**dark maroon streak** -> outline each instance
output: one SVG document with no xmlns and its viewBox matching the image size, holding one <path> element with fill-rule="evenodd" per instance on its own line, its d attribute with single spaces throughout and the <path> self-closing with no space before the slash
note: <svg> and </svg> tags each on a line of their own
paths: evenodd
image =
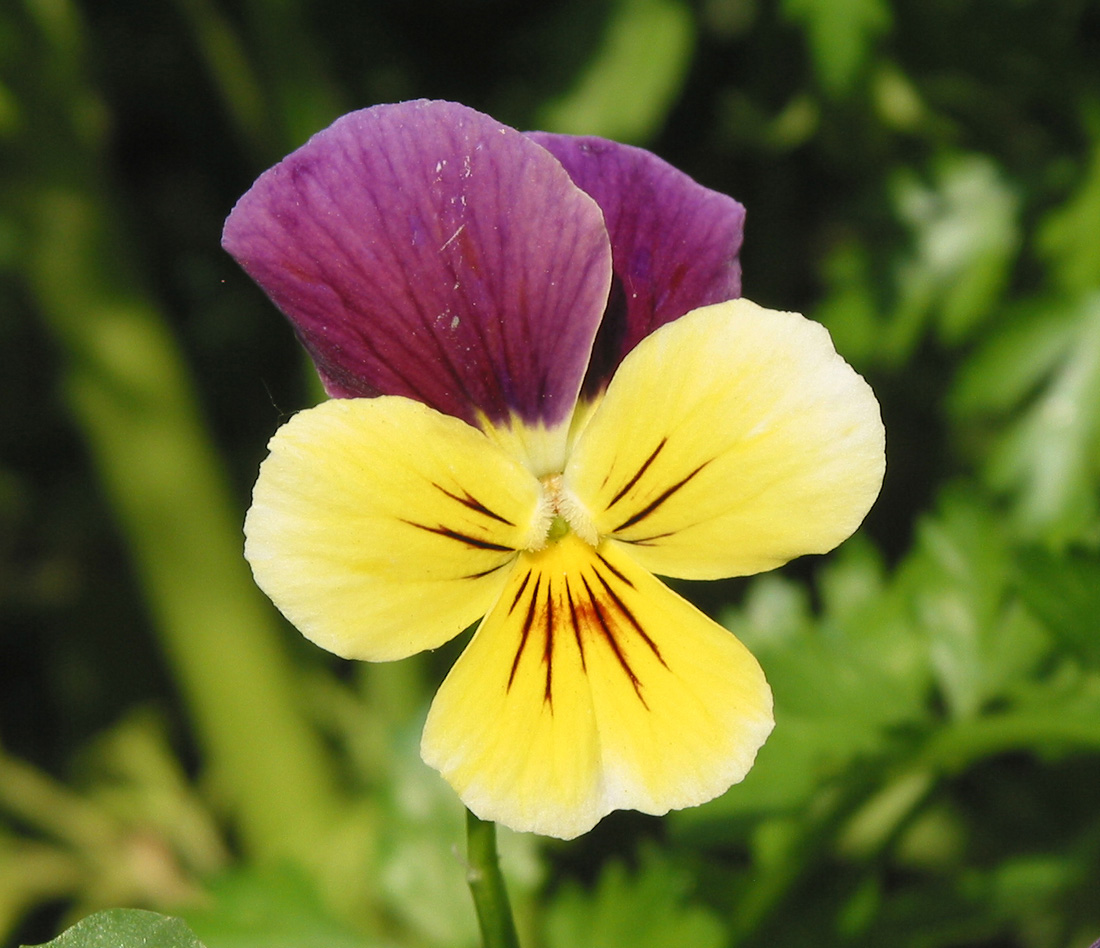
<svg viewBox="0 0 1100 948">
<path fill-rule="evenodd" d="M 603 565 L 623 583 L 632 589 L 636 589 L 635 584 L 624 574 L 615 567 L 600 554 L 597 552 L 597 557 Z"/>
<path fill-rule="evenodd" d="M 516 552 L 512 547 L 493 543 L 476 538 L 445 527 L 439 526 L 434 527 L 408 520 L 402 518 L 402 522 L 431 533 L 455 540 L 475 549 L 498 552 Z"/>
<path fill-rule="evenodd" d="M 621 613 L 634 628 L 637 633 L 651 650 L 664 667 L 668 668 L 657 646 L 644 630 L 637 618 L 613 589 L 606 579 L 599 571 L 594 569 L 594 574 L 600 582 Z"/>
<path fill-rule="evenodd" d="M 637 696 L 648 711 L 648 706 L 642 694 L 641 684 L 622 651 L 616 638 L 614 630 L 586 578 L 582 576 L 581 580 L 586 590 L 590 613 L 595 619 L 604 639 L 610 648 L 620 666 L 629 678 Z"/>
<path fill-rule="evenodd" d="M 514 523 L 488 508 L 474 497 L 467 491 L 463 490 L 464 496 L 460 496 L 446 489 L 440 485 L 432 482 L 433 486 L 445 495 L 456 501 L 469 509 L 482 514 L 508 526 L 515 526 Z"/>
<path fill-rule="evenodd" d="M 574 636 L 581 659 L 582 671 L 587 672 L 584 644 L 578 619 L 576 603 L 573 598 L 571 586 L 566 578 L 566 594 L 569 607 L 571 625 L 573 630 Z"/>
<path fill-rule="evenodd" d="M 638 482 L 656 458 L 667 444 L 667 437 L 664 437 L 634 475 L 620 490 L 612 499 L 608 505 L 608 510 L 619 502 Z"/>
<path fill-rule="evenodd" d="M 524 578 L 518 589 L 508 610 L 509 615 L 514 611 L 520 600 L 531 578 L 531 572 L 529 571 L 524 577 Z"/>
<path fill-rule="evenodd" d="M 501 569 L 510 563 L 502 563 L 488 569 L 472 574 L 468 574 L 460 578 L 463 579 L 475 580 L 478 579 L 483 578 Z"/>
<path fill-rule="evenodd" d="M 548 581 L 546 593 L 545 638 L 544 643 L 543 662 L 545 670 L 544 702 L 552 713 L 553 709 L 552 688 L 554 626 L 555 618 L 554 607 L 553 584 Z"/>
<path fill-rule="evenodd" d="M 712 461 L 708 460 L 702 464 L 678 482 L 670 487 L 644 508 L 623 522 L 611 532 L 615 533 L 624 530 L 640 522 L 652 514 L 664 503 L 687 484 Z"/>
<path fill-rule="evenodd" d="M 539 576 L 533 589 L 524 620 L 521 638 L 511 669 L 506 689 L 510 691 L 524 650 L 531 631 L 542 577 Z"/>
</svg>

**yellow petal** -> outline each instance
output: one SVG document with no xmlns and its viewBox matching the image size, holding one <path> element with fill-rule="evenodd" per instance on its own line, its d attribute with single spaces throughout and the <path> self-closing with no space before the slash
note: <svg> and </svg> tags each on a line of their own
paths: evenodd
<svg viewBox="0 0 1100 948">
<path fill-rule="evenodd" d="M 868 385 L 837 355 L 825 328 L 797 314 L 768 311 L 744 299 L 698 309 L 652 333 L 627 356 L 576 443 L 565 472 L 564 487 L 588 513 L 599 533 L 629 547 L 635 560 L 657 574 L 705 580 L 774 569 L 795 556 L 829 551 L 856 530 L 879 492 L 885 466 L 884 433 L 877 402 Z"/>
<path fill-rule="evenodd" d="M 269 457 L 263 462 L 246 523 L 246 553 L 257 582 L 298 630 L 320 646 L 345 657 L 387 661 L 442 644 L 485 613 L 498 598 L 517 553 L 546 531 L 538 481 L 473 427 L 403 397 L 332 400 L 296 415 L 271 439 Z"/>
<path fill-rule="evenodd" d="M 772 726 L 770 692 L 755 658 L 726 630 L 718 626 L 611 545 L 593 549 L 572 533 L 541 551 L 521 554 L 502 596 L 444 682 L 431 707 L 422 741 L 422 757 L 453 785 L 466 805 L 479 816 L 514 828 L 568 839 L 584 832 L 615 808 L 658 814 L 710 800 L 744 777 Z"/>
</svg>

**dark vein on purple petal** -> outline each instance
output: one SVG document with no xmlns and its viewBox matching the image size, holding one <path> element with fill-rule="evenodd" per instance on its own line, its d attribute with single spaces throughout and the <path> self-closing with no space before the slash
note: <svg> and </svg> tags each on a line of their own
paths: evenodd
<svg viewBox="0 0 1100 948">
<path fill-rule="evenodd" d="M 703 463 L 678 482 L 666 490 L 645 507 L 619 525 L 613 532 L 618 532 L 638 523 L 652 514 L 667 500 L 685 486 L 702 470 L 710 463 L 712 459 Z"/>
<path fill-rule="evenodd" d="M 318 219 L 313 222 L 325 235 L 334 249 L 341 254 L 349 269 L 359 275 L 364 283 L 371 285 L 373 281 L 361 258 L 347 249 L 344 240 L 336 238 L 326 221 Z M 410 384 L 409 377 L 394 367 L 395 360 L 383 358 L 376 345 L 361 331 L 353 329 L 354 334 L 362 345 L 371 352 L 377 363 L 407 386 L 410 392 L 421 392 L 421 386 Z M 349 298 L 337 289 L 341 284 L 341 280 L 330 276 L 332 268 L 320 264 L 315 254 L 310 254 L 323 277 L 322 281 L 338 296 L 346 309 L 352 312 L 365 312 L 360 306 L 350 304 Z M 382 224 L 387 248 L 391 249 L 397 245 L 384 223 L 389 215 L 382 213 L 376 196 L 371 192 L 365 196 L 373 205 L 377 218 Z M 387 336 L 387 342 L 391 345 L 399 345 L 407 356 L 412 356 L 416 362 L 423 355 L 403 343 L 403 333 Z M 399 327 L 404 323 L 404 313 L 388 299 L 382 300 Z M 349 220 L 345 214 L 340 215 L 341 222 L 354 231 L 356 223 Z M 387 163 L 393 173 L 392 161 L 386 156 Z M 405 278 L 407 294 L 412 292 Z M 376 254 L 376 263 L 384 265 Z M 333 201 L 334 206 L 339 206 L 339 202 Z"/>
<path fill-rule="evenodd" d="M 396 269 L 396 274 L 404 285 L 405 291 L 402 298 L 408 302 L 418 318 L 421 326 L 428 337 L 433 342 L 439 366 L 445 369 L 455 384 L 455 388 L 463 393 L 465 405 L 481 407 L 480 400 L 473 396 L 462 373 L 453 359 L 437 330 L 434 319 L 425 312 L 412 284 L 411 273 L 421 268 L 398 265 Z M 382 214 L 376 196 L 371 192 L 368 197 L 374 204 L 375 210 L 382 225 L 388 244 L 391 249 L 401 245 L 399 241 L 393 239 L 390 229 L 385 223 L 391 215 Z M 382 153 L 394 179 L 399 179 L 394 166 L 392 156 L 387 152 Z M 416 334 L 413 326 L 413 333 L 397 334 L 398 339 L 402 334 L 413 338 Z M 411 207 L 414 212 L 421 208 Z"/>
<path fill-rule="evenodd" d="M 463 488 L 463 497 L 450 491 L 433 481 L 432 485 L 447 496 L 471 510 L 480 513 L 508 526 L 515 526 L 515 524 L 487 507 Z"/>
<path fill-rule="evenodd" d="M 516 552 L 512 547 L 489 542 L 468 535 L 439 525 L 434 527 L 408 520 L 402 520 L 402 522 L 434 534 L 455 540 L 475 549 L 498 552 Z"/>
<path fill-rule="evenodd" d="M 494 348 L 490 346 L 486 331 L 489 327 L 483 320 L 479 319 L 480 307 L 474 304 L 469 289 L 471 278 L 465 273 L 460 275 L 448 259 L 443 266 L 449 271 L 454 283 L 458 283 L 458 290 L 454 291 L 457 299 L 462 304 L 465 317 L 462 322 L 463 332 L 472 334 L 484 357 L 488 357 L 488 364 L 498 370 L 491 373 L 493 385 L 486 386 L 485 401 L 492 401 L 492 405 L 482 404 L 482 399 L 473 397 L 468 387 L 464 385 L 469 402 L 482 410 L 494 422 L 507 418 L 509 405 L 501 386 L 500 367 L 495 365 L 492 355 Z M 482 270 L 472 270 L 475 275 L 472 279 L 494 300 L 499 298 L 486 284 Z M 471 225 L 472 229 L 478 230 L 472 219 L 463 223 Z M 478 380 L 484 382 L 484 376 Z"/>
<path fill-rule="evenodd" d="M 633 476 L 618 492 L 612 499 L 608 505 L 608 510 L 619 502 L 637 483 L 645 473 L 659 454 L 667 444 L 667 437 L 663 437 L 656 447 Z"/>
</svg>

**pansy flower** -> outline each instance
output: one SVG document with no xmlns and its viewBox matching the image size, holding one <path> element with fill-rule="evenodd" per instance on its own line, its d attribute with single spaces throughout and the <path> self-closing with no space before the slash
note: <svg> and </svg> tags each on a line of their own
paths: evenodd
<svg viewBox="0 0 1100 948">
<path fill-rule="evenodd" d="M 475 815 L 518 829 L 571 839 L 620 807 L 658 814 L 710 800 L 744 777 L 773 725 L 771 694 L 757 661 L 734 637 L 654 577 L 713 579 L 766 571 L 802 554 L 825 552 L 853 533 L 877 495 L 884 469 L 883 431 L 875 398 L 864 381 L 837 355 L 824 328 L 795 314 L 769 311 L 739 297 L 743 209 L 642 150 L 598 139 L 518 132 L 458 104 L 424 101 L 374 107 L 347 115 L 260 177 L 227 219 L 223 244 L 292 321 L 333 399 L 293 416 L 272 438 L 246 521 L 246 553 L 258 583 L 303 635 L 340 656 L 384 662 L 437 647 L 482 620 L 435 697 L 422 735 L 422 757 L 448 780 Z"/>
</svg>

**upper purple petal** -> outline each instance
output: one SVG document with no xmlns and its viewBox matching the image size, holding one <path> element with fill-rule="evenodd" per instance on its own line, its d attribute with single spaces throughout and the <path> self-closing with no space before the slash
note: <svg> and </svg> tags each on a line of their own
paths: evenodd
<svg viewBox="0 0 1100 948">
<path fill-rule="evenodd" d="M 603 387 L 627 353 L 650 332 L 696 308 L 741 296 L 741 269 L 738 255 L 742 242 L 745 210 L 736 200 L 702 186 L 648 151 L 598 138 L 534 132 L 528 136 L 550 151 L 564 166 L 576 184 L 594 198 L 603 211 L 612 246 L 614 278 L 605 318 L 598 334 L 584 388 L 591 395 Z"/>
<path fill-rule="evenodd" d="M 550 425 L 569 417 L 579 390 L 610 285 L 610 249 L 600 210 L 548 152 L 526 137 L 480 113 L 453 103 L 420 101 L 374 107 L 346 115 L 260 177 L 227 218 L 222 243 L 290 319 L 315 362 L 329 394 L 339 397 L 402 394 L 472 423 L 505 421 L 511 415 Z"/>
</svg>

